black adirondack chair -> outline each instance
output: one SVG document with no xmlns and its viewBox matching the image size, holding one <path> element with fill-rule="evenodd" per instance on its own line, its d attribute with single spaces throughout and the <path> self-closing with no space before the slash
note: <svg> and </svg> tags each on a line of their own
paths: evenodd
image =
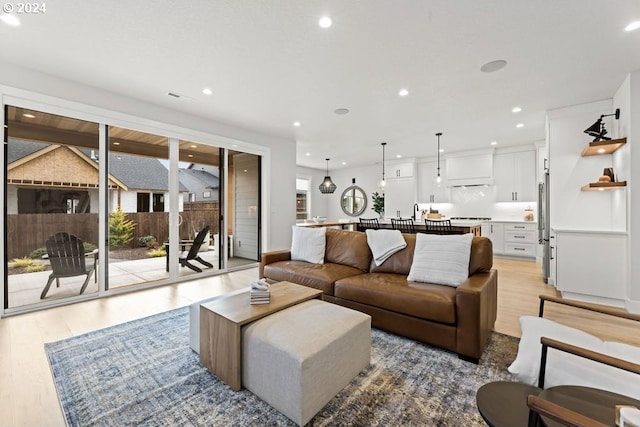
<svg viewBox="0 0 640 427">
<path fill-rule="evenodd" d="M 46 247 L 52 271 L 44 288 L 40 297 L 44 299 L 54 279 L 56 280 L 56 286 L 60 287 L 60 278 L 72 277 L 84 275 L 87 276 L 81 288 L 80 295 L 85 291 L 91 277 L 95 272 L 97 256 L 97 251 L 94 251 L 93 263 L 87 269 L 85 258 L 85 254 L 83 242 L 80 238 L 65 232 L 59 232 L 54 235 L 49 237 L 46 242 Z"/>
<path fill-rule="evenodd" d="M 201 268 L 190 263 L 190 261 L 197 261 L 209 268 L 213 268 L 212 264 L 202 259 L 199 255 L 199 251 L 211 227 L 207 226 L 198 232 L 194 241 L 180 241 L 180 248 L 190 246 L 189 250 L 184 257 L 184 253 L 179 255 L 179 262 L 181 266 L 189 268 L 197 272 L 202 272 Z"/>
</svg>

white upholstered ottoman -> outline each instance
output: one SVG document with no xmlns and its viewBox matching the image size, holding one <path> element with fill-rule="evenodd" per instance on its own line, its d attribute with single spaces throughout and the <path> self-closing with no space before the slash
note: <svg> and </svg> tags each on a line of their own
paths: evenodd
<svg viewBox="0 0 640 427">
<path fill-rule="evenodd" d="M 273 314 L 243 327 L 242 358 L 242 385 L 299 425 L 303 426 L 360 372 L 369 365 L 371 349 L 371 319 L 369 315 L 337 305 L 319 300 L 310 300 Z"/>
</svg>

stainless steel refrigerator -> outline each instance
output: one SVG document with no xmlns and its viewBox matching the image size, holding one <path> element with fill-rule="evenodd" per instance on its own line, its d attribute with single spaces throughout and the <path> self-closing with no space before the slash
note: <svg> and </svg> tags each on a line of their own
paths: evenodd
<svg viewBox="0 0 640 427">
<path fill-rule="evenodd" d="M 538 188 L 538 222 L 539 244 L 543 244 L 543 251 L 542 270 L 544 281 L 545 283 L 549 283 L 550 275 L 550 262 L 551 258 L 550 237 L 550 223 L 549 219 L 550 215 L 549 202 L 549 174 L 548 170 L 545 170 L 544 177 L 544 181 L 539 183 Z"/>
</svg>

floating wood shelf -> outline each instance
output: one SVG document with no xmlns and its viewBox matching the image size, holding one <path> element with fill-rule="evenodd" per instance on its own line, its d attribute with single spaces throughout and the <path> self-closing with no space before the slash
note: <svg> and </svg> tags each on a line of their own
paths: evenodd
<svg viewBox="0 0 640 427">
<path fill-rule="evenodd" d="M 582 191 L 600 191 L 620 189 L 626 187 L 627 183 L 626 181 L 622 181 L 618 182 L 602 182 L 590 183 L 582 187 Z"/>
<path fill-rule="evenodd" d="M 625 144 L 626 144 L 626 136 L 625 138 L 603 141 L 591 142 L 582 152 L 581 156 L 588 156 L 610 154 L 614 152 Z"/>
</svg>

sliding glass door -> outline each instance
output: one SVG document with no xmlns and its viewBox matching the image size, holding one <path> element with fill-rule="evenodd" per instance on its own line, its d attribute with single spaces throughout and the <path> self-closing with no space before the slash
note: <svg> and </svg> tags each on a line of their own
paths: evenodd
<svg viewBox="0 0 640 427">
<path fill-rule="evenodd" d="M 5 224 L 6 230 L 5 299 L 5 308 L 12 308 L 96 293 L 98 289 L 96 270 L 98 255 L 99 166 L 97 156 L 99 142 L 98 124 L 72 118 L 14 106 L 5 106 Z"/>
</svg>

